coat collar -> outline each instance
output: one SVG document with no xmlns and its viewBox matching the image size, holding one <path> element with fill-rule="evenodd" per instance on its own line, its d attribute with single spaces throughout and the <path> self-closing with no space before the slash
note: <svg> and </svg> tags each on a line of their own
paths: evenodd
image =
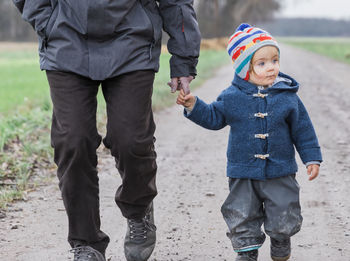
<svg viewBox="0 0 350 261">
<path fill-rule="evenodd" d="M 291 77 L 281 72 L 279 72 L 279 74 L 272 86 L 269 87 L 265 89 L 260 90 L 261 93 L 264 93 L 276 91 L 286 91 L 297 92 L 299 88 L 299 83 Z M 259 89 L 260 88 L 256 85 L 244 80 L 236 74 L 232 82 L 232 86 L 233 86 L 246 93 L 251 94 L 256 93 Z"/>
</svg>

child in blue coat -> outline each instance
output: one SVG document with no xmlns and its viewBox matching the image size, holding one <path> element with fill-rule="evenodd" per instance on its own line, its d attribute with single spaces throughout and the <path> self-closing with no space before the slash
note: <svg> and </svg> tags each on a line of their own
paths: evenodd
<svg viewBox="0 0 350 261">
<path fill-rule="evenodd" d="M 234 251 L 238 253 L 236 261 L 257 261 L 258 250 L 265 240 L 265 235 L 261 229 L 262 224 L 271 241 L 271 258 L 276 261 L 284 261 L 289 259 L 291 252 L 291 244 L 290 237 L 297 233 L 301 228 L 302 220 L 299 197 L 299 186 L 295 178 L 297 167 L 295 156 L 295 147 L 307 169 L 310 181 L 316 178 L 319 172 L 319 166 L 322 161 L 321 151 L 314 129 L 307 112 L 297 93 L 299 85 L 293 78 L 279 71 L 279 48 L 277 42 L 265 31 L 243 23 L 230 38 L 227 50 L 233 61 L 235 76 L 231 86 L 224 90 L 213 103 L 207 104 L 199 98 L 191 94 L 187 95 L 181 90 L 177 99 L 177 103 L 185 107 L 184 116 L 206 129 L 217 130 L 229 125 L 230 130 L 227 153 L 227 171 L 230 192 L 221 209 L 224 218 L 229 228 L 228 236 L 231 240 Z"/>
</svg>

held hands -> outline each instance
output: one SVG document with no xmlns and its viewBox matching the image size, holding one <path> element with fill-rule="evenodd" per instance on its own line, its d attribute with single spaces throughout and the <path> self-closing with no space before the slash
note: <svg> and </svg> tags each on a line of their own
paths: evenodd
<svg viewBox="0 0 350 261">
<path fill-rule="evenodd" d="M 173 93 L 177 91 L 182 89 L 186 95 L 190 93 L 190 88 L 189 86 L 191 82 L 194 78 L 193 76 L 188 76 L 186 77 L 181 77 L 171 78 L 171 80 L 172 81 L 168 82 L 169 87 L 170 86 L 172 94 Z"/>
<path fill-rule="evenodd" d="M 309 175 L 309 179 L 310 181 L 314 179 L 318 176 L 319 172 L 319 167 L 321 167 L 317 164 L 310 164 L 307 168 L 307 174 Z"/>
<path fill-rule="evenodd" d="M 177 104 L 182 105 L 188 109 L 191 110 L 193 109 L 196 99 L 191 93 L 187 94 L 184 93 L 186 92 L 182 89 L 181 89 L 178 95 L 176 102 Z"/>
</svg>

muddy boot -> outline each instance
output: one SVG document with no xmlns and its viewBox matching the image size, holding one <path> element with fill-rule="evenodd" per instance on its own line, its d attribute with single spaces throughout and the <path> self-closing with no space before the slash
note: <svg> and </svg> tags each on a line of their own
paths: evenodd
<svg viewBox="0 0 350 261">
<path fill-rule="evenodd" d="M 156 241 L 156 226 L 154 225 L 153 204 L 149 211 L 144 218 L 140 219 L 127 219 L 127 232 L 125 237 L 124 246 L 124 250 L 127 261 L 146 261 L 151 255 L 154 249 Z"/>
<path fill-rule="evenodd" d="M 236 261 L 257 261 L 258 255 L 258 250 L 250 250 L 252 251 L 238 252 L 238 257 L 237 255 Z"/>
<path fill-rule="evenodd" d="M 291 242 L 289 238 L 281 241 L 271 238 L 270 237 L 271 243 L 271 256 L 272 260 L 277 261 L 285 261 L 289 259 L 291 254 Z"/>
<path fill-rule="evenodd" d="M 78 246 L 69 251 L 73 253 L 74 253 L 74 261 L 105 261 L 104 255 L 100 253 L 100 252 L 89 246 Z"/>
</svg>

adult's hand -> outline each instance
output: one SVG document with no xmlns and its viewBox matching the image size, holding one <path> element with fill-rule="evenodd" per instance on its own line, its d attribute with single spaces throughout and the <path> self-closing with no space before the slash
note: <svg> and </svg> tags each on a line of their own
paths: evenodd
<svg viewBox="0 0 350 261">
<path fill-rule="evenodd" d="M 168 82 L 169 87 L 170 85 L 171 91 L 172 93 L 177 92 L 175 91 L 179 90 L 183 89 L 185 94 L 186 95 L 190 93 L 190 85 L 191 81 L 195 78 L 192 76 L 189 76 L 185 77 L 180 77 L 172 78 L 170 82 Z"/>
</svg>

